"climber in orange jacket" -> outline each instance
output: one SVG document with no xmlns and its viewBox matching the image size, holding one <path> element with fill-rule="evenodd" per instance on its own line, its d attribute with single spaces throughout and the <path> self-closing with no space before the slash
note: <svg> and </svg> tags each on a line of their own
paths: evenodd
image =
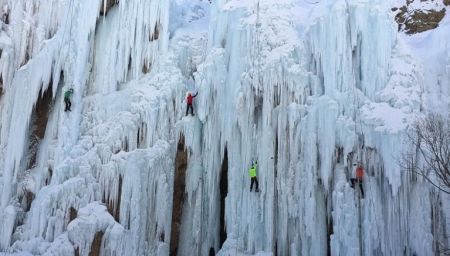
<svg viewBox="0 0 450 256">
<path fill-rule="evenodd" d="M 363 185 L 362 185 L 364 173 L 364 169 L 360 163 L 359 163 L 356 169 L 356 178 L 352 178 L 351 181 L 351 187 L 353 188 L 355 187 L 355 183 L 359 183 L 360 190 L 361 192 L 362 198 L 364 198 L 364 194 Z"/>
</svg>

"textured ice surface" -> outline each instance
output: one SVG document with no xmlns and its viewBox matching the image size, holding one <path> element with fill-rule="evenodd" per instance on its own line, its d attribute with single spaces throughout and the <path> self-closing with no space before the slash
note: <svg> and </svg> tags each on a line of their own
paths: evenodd
<svg viewBox="0 0 450 256">
<path fill-rule="evenodd" d="M 273 0 L 245 1 L 132 0 L 115 4 L 104 17 L 98 17 L 104 2 L 99 0 L 63 1 L 0 0 L 2 18 L 0 36 L 0 69 L 3 89 L 0 98 L 0 255 L 87 255 L 99 246 L 101 255 L 169 255 L 173 208 L 182 209 L 177 255 L 207 255 L 212 251 L 220 255 L 432 255 L 438 244 L 448 245 L 450 202 L 421 179 L 401 170 L 398 164 L 400 154 L 409 148 L 403 137 L 409 124 L 428 111 L 446 112 L 450 103 L 450 68 L 449 17 L 435 30 L 412 36 L 399 35 L 388 3 L 381 1 L 340 0 L 334 1 Z M 34 135 L 30 128 L 34 123 L 34 107 L 47 89 L 52 91 L 52 101 L 44 136 L 39 141 L 35 164 L 29 167 L 29 138 Z M 181 137 L 188 155 L 183 205 L 173 205 L 175 154 Z M 354 165 L 361 161 L 367 172 L 364 180 L 365 198 L 359 199 L 359 190 L 350 188 L 348 180 L 354 176 Z M 249 192 L 250 181 L 247 172 L 252 160 L 258 160 L 259 193 Z M 195 116 L 184 117 L 186 91 L 200 92 L 194 101 Z M 74 87 L 72 112 L 63 112 L 63 92 Z M 228 167 L 226 177 L 220 175 L 226 150 Z M 221 195 L 220 184 L 226 179 L 227 195 Z M 225 227 L 227 240 L 222 244 L 220 233 Z M 221 221 L 221 199 L 226 207 Z"/>
</svg>

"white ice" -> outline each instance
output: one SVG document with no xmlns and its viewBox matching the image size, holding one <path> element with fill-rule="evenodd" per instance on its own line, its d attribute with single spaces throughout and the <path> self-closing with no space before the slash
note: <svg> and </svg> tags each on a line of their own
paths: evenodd
<svg viewBox="0 0 450 256">
<path fill-rule="evenodd" d="M 172 210 L 180 207 L 182 212 L 177 255 L 208 255 L 211 251 L 218 255 L 433 255 L 438 243 L 450 244 L 444 234 L 450 231 L 450 200 L 419 177 L 401 170 L 397 159 L 410 148 L 403 137 L 409 125 L 424 114 L 435 111 L 448 114 L 450 73 L 450 16 L 446 16 L 437 29 L 410 37 L 398 32 L 391 9 L 400 1 L 322 0 L 254 0 L 250 1 L 228 0 L 130 0 L 117 2 L 104 17 L 99 16 L 106 3 L 101 0 L 0 0 L 1 27 L 0 36 L 2 93 L 0 97 L 0 255 L 90 255 L 96 237 L 101 237 L 100 255 L 169 255 L 171 248 Z M 30 128 L 35 106 L 47 89 L 52 91 L 52 100 L 44 135 L 37 148 L 35 166 L 28 167 Z M 188 154 L 183 206 L 173 204 L 175 160 L 178 144 L 182 137 Z M 357 162 L 363 163 L 366 171 L 364 181 L 365 199 L 348 184 Z M 250 181 L 247 171 L 252 161 L 257 159 L 260 193 L 249 192 Z M 195 116 L 185 117 L 186 91 L 199 93 L 194 102 Z M 72 112 L 63 112 L 63 94 L 69 87 L 74 89 Z M 220 195 L 222 179 L 226 179 L 227 195 Z M 228 161 L 227 176 L 221 174 L 223 160 Z M 223 223 L 227 236 L 224 242 L 220 236 Z M 224 217 L 221 221 L 221 200 L 225 201 Z"/>
</svg>

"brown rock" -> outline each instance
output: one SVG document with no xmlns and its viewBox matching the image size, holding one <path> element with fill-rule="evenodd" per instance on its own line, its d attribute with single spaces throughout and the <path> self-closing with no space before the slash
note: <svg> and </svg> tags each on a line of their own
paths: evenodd
<svg viewBox="0 0 450 256">
<path fill-rule="evenodd" d="M 434 10 L 416 10 L 412 13 L 407 11 L 407 6 L 401 6 L 403 7 L 397 8 L 393 8 L 392 11 L 398 11 L 395 17 L 396 22 L 399 24 L 398 30 L 400 31 L 402 30 L 409 34 L 414 34 L 419 33 L 436 28 L 444 17 L 447 10 L 444 8 L 438 11 Z M 414 1 L 412 0 L 407 1 L 407 5 L 408 5 Z M 444 2 L 450 2 L 450 0 L 444 0 Z"/>
<path fill-rule="evenodd" d="M 103 3 L 100 10 L 100 15 L 105 16 L 106 16 L 109 10 L 115 5 L 119 3 L 119 0 L 106 0 L 106 10 L 103 5 Z"/>
<path fill-rule="evenodd" d="M 433 29 L 439 26 L 440 21 L 444 18 L 446 11 L 444 7 L 441 11 L 435 11 L 431 10 L 426 12 L 419 10 L 415 11 L 411 16 L 406 22 L 405 25 L 406 25 L 405 30 L 407 34 L 414 34 L 419 33 Z"/>
</svg>

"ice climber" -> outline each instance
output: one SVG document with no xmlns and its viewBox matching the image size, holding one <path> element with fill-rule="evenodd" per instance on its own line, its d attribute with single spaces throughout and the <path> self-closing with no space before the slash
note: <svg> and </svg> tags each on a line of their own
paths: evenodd
<svg viewBox="0 0 450 256">
<path fill-rule="evenodd" d="M 70 89 L 64 93 L 65 110 L 66 111 L 71 111 L 71 103 L 70 99 L 74 91 L 72 87 L 71 89 Z"/>
<path fill-rule="evenodd" d="M 257 162 L 254 163 L 253 162 L 249 170 L 249 175 L 251 179 L 250 192 L 252 191 L 253 185 L 255 182 L 256 184 L 256 188 L 255 192 L 259 192 L 259 188 L 256 171 L 257 171 Z"/>
<path fill-rule="evenodd" d="M 192 114 L 194 117 L 193 108 L 193 98 L 194 98 L 198 95 L 198 91 L 195 95 L 191 96 L 193 95 L 189 92 L 186 98 L 187 103 L 186 116 L 187 116 L 190 108 L 191 112 L 191 116 Z"/>
<path fill-rule="evenodd" d="M 351 181 L 351 187 L 353 188 L 355 187 L 355 183 L 359 183 L 360 190 L 361 192 L 362 198 L 364 198 L 364 192 L 362 182 L 363 177 L 364 173 L 364 170 L 361 164 L 358 164 L 357 168 L 356 169 L 356 178 L 352 178 Z"/>
</svg>

